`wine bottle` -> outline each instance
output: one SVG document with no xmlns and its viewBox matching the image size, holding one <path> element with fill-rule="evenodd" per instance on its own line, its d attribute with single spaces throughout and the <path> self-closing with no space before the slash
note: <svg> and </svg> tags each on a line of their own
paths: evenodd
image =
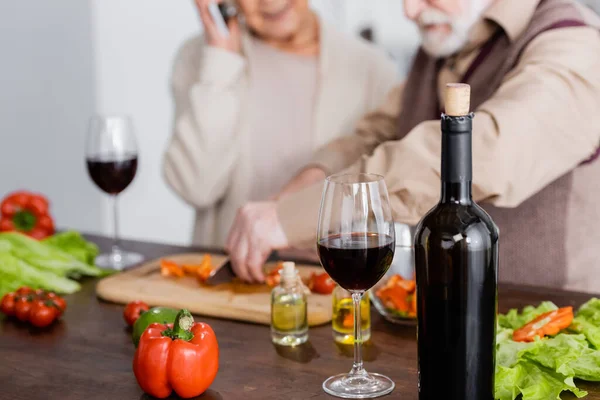
<svg viewBox="0 0 600 400">
<path fill-rule="evenodd" d="M 439 203 L 422 218 L 415 233 L 415 261 L 417 288 L 419 393 L 419 400 L 494 400 L 495 341 L 497 298 L 498 255 L 499 231 L 488 214 L 472 200 L 471 190 L 472 172 L 472 126 L 474 114 L 469 112 L 470 100 L 470 86 L 463 84 L 448 84 L 445 95 L 445 112 L 441 118 L 442 142 L 441 165 L 441 195 Z"/>
</svg>

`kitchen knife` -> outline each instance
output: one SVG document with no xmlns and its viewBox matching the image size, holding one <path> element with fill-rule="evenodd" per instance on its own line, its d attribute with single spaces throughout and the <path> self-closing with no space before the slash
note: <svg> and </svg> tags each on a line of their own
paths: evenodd
<svg viewBox="0 0 600 400">
<path fill-rule="evenodd" d="M 212 272 L 211 275 L 206 282 L 209 285 L 217 285 L 230 282 L 236 277 L 235 273 L 234 273 L 232 265 L 228 258 L 223 264 Z"/>
</svg>

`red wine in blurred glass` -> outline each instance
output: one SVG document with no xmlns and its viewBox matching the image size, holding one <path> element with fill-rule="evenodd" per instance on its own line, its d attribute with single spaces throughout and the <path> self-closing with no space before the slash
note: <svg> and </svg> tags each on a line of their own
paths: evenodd
<svg viewBox="0 0 600 400">
<path fill-rule="evenodd" d="M 343 235 L 339 234 L 333 235 L 320 239 L 318 243 L 318 252 L 324 268 L 331 277 L 343 288 L 350 291 L 367 290 L 374 286 L 386 273 L 392 262 L 394 251 L 394 239 L 388 235 L 373 233 L 354 233 Z"/>
<path fill-rule="evenodd" d="M 109 154 L 86 158 L 89 175 L 97 186 L 102 190 L 109 194 L 116 195 L 123 191 L 134 179 L 137 169 L 137 155 L 133 154 L 126 154 L 121 156 L 107 155 Z"/>
<path fill-rule="evenodd" d="M 472 172 L 472 132 L 473 114 L 468 113 L 469 85 L 449 85 L 446 95 L 446 114 L 442 115 L 441 196 L 439 203 L 423 217 L 415 233 L 415 263 L 417 290 L 419 393 L 419 400 L 494 400 L 495 344 L 499 231 L 488 214 L 472 200 L 471 190 Z"/>
</svg>

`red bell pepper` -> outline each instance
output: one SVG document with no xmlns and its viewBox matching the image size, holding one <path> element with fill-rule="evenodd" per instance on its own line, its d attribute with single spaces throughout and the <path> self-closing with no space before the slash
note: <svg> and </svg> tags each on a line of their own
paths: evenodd
<svg viewBox="0 0 600 400">
<path fill-rule="evenodd" d="M 155 323 L 149 325 L 142 335 L 133 360 L 133 370 L 139 385 L 149 395 L 159 398 L 167 398 L 174 390 L 179 397 L 188 398 L 198 396 L 208 389 L 216 377 L 218 370 L 218 345 L 215 333 L 209 325 L 204 323 L 195 323 L 191 314 L 186 310 L 181 310 L 178 314 L 173 325 L 167 325 Z"/>
<path fill-rule="evenodd" d="M 54 233 L 54 223 L 49 213 L 49 204 L 46 198 L 40 195 L 31 193 L 24 191 L 10 193 L 0 204 L 0 231 L 17 231 L 27 235 L 36 239 L 42 239 Z"/>
</svg>

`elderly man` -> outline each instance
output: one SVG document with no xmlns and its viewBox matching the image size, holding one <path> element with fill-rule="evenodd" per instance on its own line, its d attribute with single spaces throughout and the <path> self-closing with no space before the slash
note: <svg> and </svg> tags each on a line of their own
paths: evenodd
<svg viewBox="0 0 600 400">
<path fill-rule="evenodd" d="M 271 250 L 314 242 L 322 181 L 327 174 L 344 171 L 380 173 L 386 178 L 396 221 L 414 225 L 439 198 L 440 144 L 439 115 L 442 108 L 442 89 L 448 82 L 466 82 L 472 86 L 472 105 L 476 115 L 473 135 L 474 199 L 484 206 L 498 224 L 501 233 L 500 276 L 501 281 L 595 291 L 600 291 L 597 254 L 594 249 L 600 239 L 600 209 L 597 204 L 600 193 L 600 161 L 595 161 L 600 140 L 600 24 L 595 14 L 571 0 L 404 0 L 406 15 L 418 25 L 422 35 L 422 43 L 406 82 L 391 92 L 385 104 L 359 122 L 354 135 L 335 140 L 318 151 L 310 164 L 291 181 L 274 202 L 250 203 L 239 211 L 227 243 L 236 272 L 245 280 L 263 280 L 261 265 Z"/>
</svg>

